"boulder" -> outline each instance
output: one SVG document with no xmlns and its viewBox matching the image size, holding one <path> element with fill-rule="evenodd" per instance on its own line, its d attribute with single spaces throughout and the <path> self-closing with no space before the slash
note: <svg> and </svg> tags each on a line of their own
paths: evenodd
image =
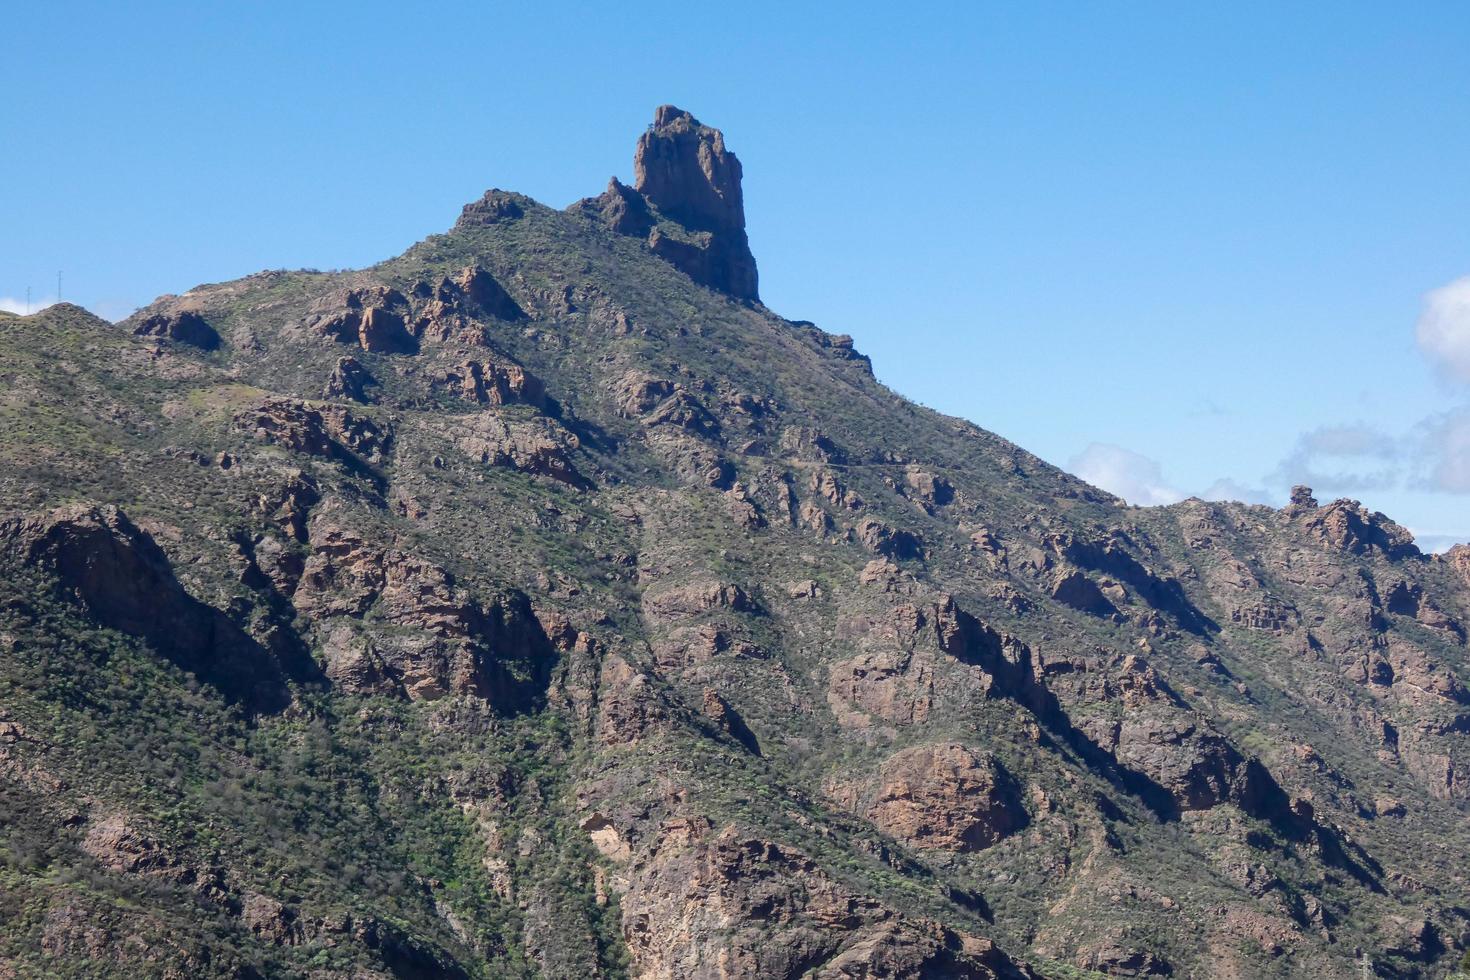
<svg viewBox="0 0 1470 980">
<path fill-rule="evenodd" d="M 854 529 L 858 542 L 870 551 L 897 560 L 909 560 L 922 559 L 924 554 L 923 544 L 920 538 L 911 532 L 893 527 L 875 518 L 869 517 L 859 521 Z"/>
<path fill-rule="evenodd" d="M 494 405 L 525 404 L 544 410 L 549 406 L 542 381 L 520 365 L 507 360 L 487 359 L 465 360 L 453 367 L 440 372 L 435 379 L 438 383 L 458 392 L 461 397 L 473 403 Z"/>
<path fill-rule="evenodd" d="M 528 474 L 545 477 L 577 487 L 590 485 L 573 464 L 570 456 L 580 446 L 577 437 L 553 420 L 540 417 L 525 419 L 505 417 L 487 411 L 466 416 L 446 432 L 467 456 L 486 465 L 512 469 Z"/>
<path fill-rule="evenodd" d="M 1076 569 L 1062 573 L 1053 581 L 1050 591 L 1052 598 L 1077 610 L 1099 617 L 1110 617 L 1118 611 L 1105 595 L 1099 586 L 1082 572 Z"/>
</svg>

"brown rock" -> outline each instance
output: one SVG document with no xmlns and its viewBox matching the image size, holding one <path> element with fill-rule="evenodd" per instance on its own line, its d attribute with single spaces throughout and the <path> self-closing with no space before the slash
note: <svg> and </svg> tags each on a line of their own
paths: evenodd
<svg viewBox="0 0 1470 980">
<path fill-rule="evenodd" d="M 323 397 L 330 399 L 347 399 L 365 404 L 371 400 L 365 389 L 371 385 L 376 385 L 375 378 L 353 357 L 343 357 L 338 360 L 328 381 L 323 390 Z"/>
<path fill-rule="evenodd" d="M 726 150 L 721 132 L 703 125 L 689 113 L 667 105 L 658 108 L 653 125 L 640 139 L 634 161 L 636 190 L 660 212 L 697 236 L 691 242 L 676 241 L 655 228 L 649 245 L 699 281 L 741 299 L 758 299 L 756 262 L 750 252 L 745 227 L 741 187 L 742 169 L 736 156 Z M 656 240 L 665 243 L 662 253 Z"/>
<path fill-rule="evenodd" d="M 105 868 L 111 871 L 133 874 L 164 872 L 174 867 L 176 863 L 155 838 L 138 829 L 124 813 L 113 813 L 91 823 L 81 843 L 81 849 L 98 861 Z"/>
<path fill-rule="evenodd" d="M 859 542 L 870 551 L 897 560 L 909 560 L 923 558 L 923 542 L 915 533 L 895 528 L 872 517 L 860 520 L 854 530 Z"/>
<path fill-rule="evenodd" d="M 505 710 L 517 710 L 542 698 L 556 654 L 523 594 L 509 590 L 486 602 L 467 595 L 444 568 L 399 550 L 375 548 L 325 513 L 314 519 L 311 531 L 312 551 L 291 600 L 296 610 L 328 628 L 324 645 L 330 675 L 349 689 L 364 693 L 401 691 L 413 700 L 438 698 L 451 693 L 474 694 Z M 360 622 L 369 612 L 387 628 L 376 628 Z"/>
<path fill-rule="evenodd" d="M 537 377 L 513 362 L 486 359 L 464 361 L 455 367 L 441 372 L 437 377 L 437 381 L 458 391 L 465 400 L 480 404 L 500 405 L 525 404 L 544 410 L 548 404 L 543 384 Z"/>
<path fill-rule="evenodd" d="M 727 609 L 735 612 L 758 613 L 758 607 L 746 591 L 737 584 L 714 581 L 702 581 L 678 586 L 644 597 L 644 612 L 657 620 L 696 615 L 713 609 Z"/>
<path fill-rule="evenodd" d="M 469 302 L 491 316 L 505 321 L 518 321 L 526 318 L 525 312 L 501 284 L 488 271 L 477 265 L 470 265 L 463 270 L 453 279 L 453 284 Z"/>
<path fill-rule="evenodd" d="M 190 345 L 205 350 L 215 350 L 220 344 L 219 333 L 197 312 L 184 310 L 152 315 L 142 320 L 133 330 L 135 336 L 161 338 Z"/>
<path fill-rule="evenodd" d="M 637 975 L 650 978 L 713 980 L 720 978 L 813 976 L 822 980 L 921 980 L 940 977 L 973 980 L 1024 975 L 997 948 L 979 937 L 962 936 L 938 924 L 901 913 L 847 889 L 801 852 L 730 826 L 711 836 L 707 820 L 695 820 L 669 821 L 648 859 L 634 868 L 621 903 L 623 931 Z"/>
<path fill-rule="evenodd" d="M 611 654 L 604 659 L 601 672 L 596 727 L 597 739 L 606 746 L 633 746 L 650 735 L 667 729 L 670 719 L 669 711 L 648 675 L 617 654 Z"/>
<path fill-rule="evenodd" d="M 255 936 L 274 945 L 297 945 L 305 940 L 295 910 L 268 896 L 249 891 L 243 899 L 240 917 L 246 928 Z"/>
<path fill-rule="evenodd" d="M 551 419 L 541 417 L 522 419 L 502 416 L 486 411 L 463 418 L 447 432 L 465 454 L 485 465 L 510 468 L 533 475 L 542 476 L 577 487 L 587 486 L 587 482 L 571 461 L 571 454 L 581 445 L 576 436 Z"/>
<path fill-rule="evenodd" d="M 935 682 L 934 677 L 935 657 L 923 652 L 878 651 L 863 654 L 834 663 L 828 668 L 828 703 L 839 724 L 852 728 L 866 728 L 875 718 L 902 726 L 926 721 L 934 702 Z"/>
<path fill-rule="evenodd" d="M 1467 588 L 1470 589 L 1470 545 L 1464 544 L 1457 544 L 1441 557 L 1457 575 Z"/>
<path fill-rule="evenodd" d="M 417 340 L 406 330 L 406 319 L 409 308 L 408 300 L 398 290 L 382 285 L 336 290 L 319 301 L 304 323 L 309 331 L 345 343 L 358 343 L 364 350 L 386 353 L 412 354 L 418 351 Z"/>
<path fill-rule="evenodd" d="M 1099 586 L 1082 572 L 1076 569 L 1062 572 L 1052 583 L 1050 594 L 1057 601 L 1094 616 L 1105 617 L 1111 616 L 1117 612 L 1116 607 L 1107 598 Z"/>
<path fill-rule="evenodd" d="M 911 493 L 919 500 L 932 506 L 945 506 L 954 500 L 954 488 L 945 478 L 916 466 L 909 466 L 905 473 L 905 481 Z"/>
<path fill-rule="evenodd" d="M 650 213 L 647 201 L 642 194 L 612 177 L 604 193 L 598 197 L 586 199 L 573 206 L 575 210 L 593 216 L 611 230 L 619 234 L 642 237 L 648 234 L 657 219 Z"/>
<path fill-rule="evenodd" d="M 1340 499 L 1324 507 L 1306 511 L 1305 526 L 1312 535 L 1329 547 L 1354 554 L 1363 554 L 1373 551 L 1383 554 L 1392 559 L 1415 557 L 1420 554 L 1409 531 L 1378 512 L 1370 512 L 1357 501 Z"/>
<path fill-rule="evenodd" d="M 1029 822 L 1011 780 L 998 763 L 959 743 L 943 743 L 909 748 L 890 758 L 881 768 L 879 793 L 868 814 L 881 830 L 918 848 L 965 852 L 985 849 Z"/>
<path fill-rule="evenodd" d="M 1299 508 L 1312 509 L 1318 507 L 1318 501 L 1314 496 L 1310 487 L 1303 485 L 1292 486 L 1290 497 L 1290 505 Z"/>
<path fill-rule="evenodd" d="M 481 199 L 465 206 L 455 226 L 456 231 L 472 230 L 478 227 L 513 221 L 524 216 L 526 206 L 533 202 L 521 195 L 497 189 L 491 189 L 486 192 Z"/>
</svg>

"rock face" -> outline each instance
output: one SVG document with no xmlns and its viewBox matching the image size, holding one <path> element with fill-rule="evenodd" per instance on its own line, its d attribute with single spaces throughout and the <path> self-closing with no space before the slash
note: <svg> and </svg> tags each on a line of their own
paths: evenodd
<svg viewBox="0 0 1470 980">
<path fill-rule="evenodd" d="M 984 849 L 1025 825 L 1028 819 L 1008 774 L 992 761 L 957 742 L 910 748 L 891 757 L 882 767 L 877 797 L 868 814 L 882 831 L 920 848 L 964 852 Z"/>
<path fill-rule="evenodd" d="M 189 311 L 154 314 L 144 319 L 133 329 L 135 336 L 163 338 L 207 350 L 215 350 L 220 344 L 220 336 L 199 313 Z"/>
<path fill-rule="evenodd" d="M 411 354 L 418 350 L 417 340 L 405 329 L 409 305 L 404 295 L 396 289 L 384 285 L 342 290 L 319 302 L 305 324 L 309 330 L 342 343 L 357 343 L 365 352 Z"/>
<path fill-rule="evenodd" d="M 634 884 L 624 908 L 624 928 L 641 976 L 658 980 L 811 976 L 828 980 L 879 976 L 907 980 L 936 977 L 978 980 L 1019 977 L 1025 975 L 992 944 L 895 911 L 857 896 L 823 873 L 807 856 L 771 841 L 743 834 L 733 826 L 716 832 L 703 821 L 686 819 L 667 822 L 661 844 L 633 873 Z"/>
<path fill-rule="evenodd" d="M 667 104 L 657 109 L 652 127 L 640 138 L 635 157 L 635 188 L 662 213 L 695 235 L 685 242 L 655 229 L 649 247 L 699 281 L 741 299 L 758 300 L 758 280 L 755 262 L 748 245 L 741 188 L 742 170 L 738 158 L 726 149 L 721 131 L 704 125 L 687 112 Z M 629 219 L 618 217 L 613 220 L 626 224 Z M 609 191 L 623 197 L 616 186 Z"/>
<path fill-rule="evenodd" d="M 277 710 L 285 704 L 287 671 L 310 677 L 311 667 L 298 661 L 283 665 L 225 615 L 191 597 L 178 582 L 168 560 L 153 540 L 115 507 L 72 505 L 52 512 L 0 523 L 0 550 L 47 574 L 64 596 L 79 604 L 103 626 L 146 640 L 171 659 L 216 686 L 227 697 L 239 700 L 258 710 Z"/>
<path fill-rule="evenodd" d="M 366 388 L 377 383 L 362 364 L 352 357 L 339 358 L 330 377 L 323 390 L 323 396 L 330 399 L 346 399 L 366 404 L 371 400 Z"/>
<path fill-rule="evenodd" d="M 379 550 L 325 516 L 311 527 L 312 549 L 290 598 L 297 611 L 319 623 L 327 656 L 326 675 L 346 690 L 361 693 L 400 693 L 412 700 L 430 700 L 454 693 L 473 693 L 505 712 L 524 711 L 542 697 L 555 654 L 523 594 L 509 593 L 485 602 L 466 594 L 446 570 L 422 559 L 396 550 Z M 364 618 L 380 619 L 392 628 L 387 631 L 364 630 L 358 623 Z"/>
<path fill-rule="evenodd" d="M 538 418 L 526 420 L 497 417 L 489 414 L 480 414 L 455 427 L 455 437 L 458 447 L 470 458 L 490 466 L 511 468 L 526 473 L 545 477 L 574 486 L 584 486 L 587 481 L 572 463 L 571 456 L 580 443 L 575 436 L 550 420 Z"/>
</svg>

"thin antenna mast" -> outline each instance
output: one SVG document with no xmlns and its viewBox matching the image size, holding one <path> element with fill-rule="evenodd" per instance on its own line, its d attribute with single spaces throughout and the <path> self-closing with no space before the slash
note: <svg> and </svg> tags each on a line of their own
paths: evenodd
<svg viewBox="0 0 1470 980">
<path fill-rule="evenodd" d="M 62 272 L 58 269 L 57 276 L 57 303 L 59 304 L 62 300 Z"/>
</svg>

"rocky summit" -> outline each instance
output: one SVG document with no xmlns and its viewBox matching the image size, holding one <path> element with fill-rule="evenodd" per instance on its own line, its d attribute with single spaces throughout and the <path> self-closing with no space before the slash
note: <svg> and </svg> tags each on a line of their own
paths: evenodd
<svg viewBox="0 0 1470 980">
<path fill-rule="evenodd" d="M 763 307 L 744 223 L 740 164 L 719 131 L 667 105 L 637 142 L 635 178 L 560 210 L 499 190 L 467 206 L 452 229 L 362 272 L 272 271 L 167 296 L 115 325 L 65 303 L 0 327 L 0 977 L 692 978 L 1446 977 L 1470 948 L 1470 549 L 1428 556 L 1388 516 L 1300 488 L 1284 508 L 1195 501 L 1133 508 L 971 423 L 916 406 L 880 385 L 851 339 Z"/>
</svg>

